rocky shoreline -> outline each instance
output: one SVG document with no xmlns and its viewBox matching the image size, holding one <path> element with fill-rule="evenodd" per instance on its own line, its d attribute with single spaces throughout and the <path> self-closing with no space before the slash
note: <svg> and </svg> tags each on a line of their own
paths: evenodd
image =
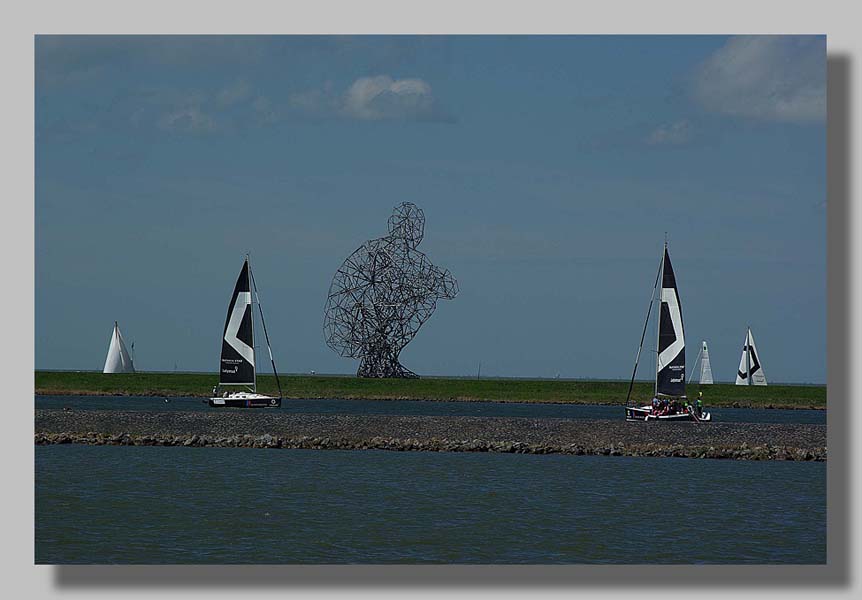
<svg viewBox="0 0 862 600">
<path fill-rule="evenodd" d="M 377 449 L 401 451 L 481 452 L 705 458 L 763 460 L 826 461 L 826 425 L 755 424 L 749 423 L 627 423 L 623 421 L 444 416 L 348 415 L 293 414 L 281 411 L 260 411 L 180 412 L 35 410 L 34 443 L 39 444 L 62 444 L 307 449 Z"/>
<path fill-rule="evenodd" d="M 282 396 L 286 400 L 304 400 L 387 401 L 456 402 L 473 403 L 540 404 L 595 406 L 619 406 L 619 401 L 607 402 L 544 399 L 540 401 L 528 401 L 517 399 L 466 397 L 455 396 L 451 397 L 376 396 L 363 397 L 351 396 L 340 396 L 336 394 L 324 396 Z M 157 397 L 208 398 L 211 394 L 207 392 L 186 392 L 180 395 L 170 394 L 155 390 L 148 392 L 106 391 L 97 391 L 74 389 L 35 389 L 35 396 L 73 396 L 112 397 Z M 710 408 L 728 408 L 782 410 L 827 410 L 827 406 L 784 404 L 778 401 L 765 404 L 745 401 L 735 401 L 727 404 L 716 404 Z"/>
</svg>

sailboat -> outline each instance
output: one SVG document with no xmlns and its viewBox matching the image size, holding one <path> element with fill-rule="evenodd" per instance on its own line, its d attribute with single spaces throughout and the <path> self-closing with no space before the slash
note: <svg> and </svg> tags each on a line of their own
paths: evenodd
<svg viewBox="0 0 862 600">
<path fill-rule="evenodd" d="M 103 369 L 103 373 L 134 373 L 135 371 L 132 358 L 126 346 L 119 329 L 117 321 L 115 322 L 105 363 Z"/>
<path fill-rule="evenodd" d="M 250 264 L 250 257 L 246 256 L 235 286 L 228 308 L 222 342 L 219 373 L 219 384 L 213 388 L 213 396 L 208 400 L 211 407 L 257 408 L 269 407 L 276 408 L 281 406 L 282 392 L 263 315 L 258 292 Z M 255 295 L 269 355 L 279 392 L 278 398 L 257 393 L 254 336 L 254 325 L 252 289 Z M 234 387 L 244 388 L 237 391 L 220 390 L 222 387 Z"/>
<path fill-rule="evenodd" d="M 748 327 L 741 358 L 736 378 L 736 385 L 751 385 L 766 386 L 767 383 L 751 331 L 750 327 Z"/>
<path fill-rule="evenodd" d="M 665 241 L 664 249 L 656 278 L 628 392 L 625 409 L 627 421 L 711 421 L 710 413 L 698 414 L 687 402 L 685 394 L 685 344 L 681 305 L 676 280 Z M 629 405 L 630 397 L 652 307 L 660 281 L 656 350 L 655 395 L 652 404 L 638 407 Z"/>
<path fill-rule="evenodd" d="M 704 340 L 695 361 L 696 368 L 692 370 L 691 376 L 689 378 L 689 383 L 690 383 L 699 366 L 699 383 L 702 385 L 710 385 L 714 383 L 710 363 L 707 342 Z"/>
</svg>

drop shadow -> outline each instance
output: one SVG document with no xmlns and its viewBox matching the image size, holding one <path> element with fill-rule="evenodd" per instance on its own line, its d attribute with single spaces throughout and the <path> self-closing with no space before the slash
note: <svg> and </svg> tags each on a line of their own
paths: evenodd
<svg viewBox="0 0 862 600">
<path fill-rule="evenodd" d="M 853 275 L 851 260 L 851 166 L 853 162 L 850 135 L 853 128 L 851 66 L 851 58 L 848 54 L 827 56 L 828 89 L 827 162 L 827 355 L 829 359 L 827 371 L 827 444 L 829 455 L 827 466 L 827 562 L 831 578 L 835 583 L 847 587 L 850 583 L 850 566 L 853 562 L 850 534 L 854 529 L 853 518 L 850 508 L 851 457 L 849 445 L 850 435 L 850 404 L 851 376 L 855 366 L 851 365 L 850 306 L 850 285 Z"/>
<path fill-rule="evenodd" d="M 827 173 L 828 185 L 827 246 L 828 265 L 827 280 L 828 311 L 827 330 L 829 364 L 827 418 L 829 458 L 827 465 L 827 565 L 693 565 L 681 566 L 615 565 L 390 565 L 194 565 L 142 566 L 64 565 L 51 567 L 55 589 L 122 589 L 327 588 L 341 589 L 422 587 L 429 588 L 585 588 L 610 587 L 641 590 L 645 588 L 759 588 L 782 589 L 849 587 L 850 581 L 852 517 L 849 504 L 850 460 L 849 451 L 850 420 L 844 417 L 849 407 L 850 375 L 850 337 L 847 325 L 850 321 L 849 284 L 851 280 L 850 247 L 850 205 L 851 57 L 843 55 L 827 57 L 828 79 Z"/>
</svg>

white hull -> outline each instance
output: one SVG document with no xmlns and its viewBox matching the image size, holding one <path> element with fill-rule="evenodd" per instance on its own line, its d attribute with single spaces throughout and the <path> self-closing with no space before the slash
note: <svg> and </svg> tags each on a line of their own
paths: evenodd
<svg viewBox="0 0 862 600">
<path fill-rule="evenodd" d="M 221 396 L 209 398 L 209 405 L 213 407 L 261 408 L 271 407 L 276 408 L 280 407 L 281 403 L 281 399 L 252 392 L 226 392 Z"/>
<path fill-rule="evenodd" d="M 705 411 L 699 418 L 692 412 L 683 412 L 665 415 L 656 415 L 652 414 L 652 406 L 645 406 L 641 407 L 626 407 L 626 421 L 660 421 L 707 422 L 711 421 L 711 414 Z"/>
</svg>

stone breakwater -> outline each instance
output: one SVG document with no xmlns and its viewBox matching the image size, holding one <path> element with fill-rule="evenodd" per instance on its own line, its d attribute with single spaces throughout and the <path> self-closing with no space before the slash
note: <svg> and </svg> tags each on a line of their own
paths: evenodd
<svg viewBox="0 0 862 600">
<path fill-rule="evenodd" d="M 728 423 L 628 423 L 623 421 L 446 416 L 340 415 L 292 414 L 289 409 L 251 411 L 223 409 L 211 412 L 164 412 L 35 410 L 35 444 L 59 444 L 70 443 L 104 445 L 332 449 L 377 449 L 407 451 L 464 451 L 551 454 L 716 458 L 751 460 L 784 460 L 823 461 L 827 458 L 825 425 Z"/>
</svg>

